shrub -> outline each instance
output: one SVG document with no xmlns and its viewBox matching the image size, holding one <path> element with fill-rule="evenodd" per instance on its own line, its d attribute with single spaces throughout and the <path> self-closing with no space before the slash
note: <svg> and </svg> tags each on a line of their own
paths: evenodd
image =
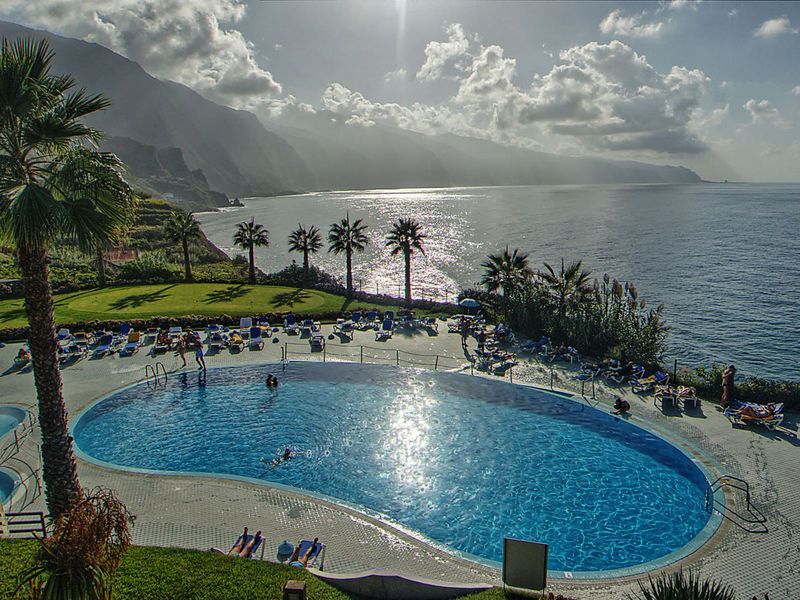
<svg viewBox="0 0 800 600">
<path fill-rule="evenodd" d="M 735 600 L 734 590 L 729 586 L 720 582 L 700 578 L 699 573 L 692 571 L 687 572 L 680 570 L 671 574 L 662 574 L 655 578 L 648 577 L 648 582 L 639 582 L 639 593 L 634 595 L 628 595 L 628 600 Z"/>
<path fill-rule="evenodd" d="M 773 380 L 750 376 L 736 383 L 734 389 L 734 398 L 738 400 L 762 403 L 773 402 L 783 402 L 787 408 L 800 409 L 800 382 Z M 698 394 L 706 398 L 715 399 L 720 398 L 722 390 L 722 373 L 725 366 L 714 363 L 709 367 L 700 367 L 693 369 L 681 369 L 677 375 L 677 383 L 697 388 Z"/>
<path fill-rule="evenodd" d="M 50 536 L 38 540 L 39 545 L 34 564 L 19 575 L 19 589 L 28 586 L 32 600 L 42 600 L 50 598 L 73 598 L 77 600 L 105 600 L 111 598 L 111 577 L 131 543 L 130 529 L 135 519 L 110 490 L 99 488 L 91 491 L 84 490 L 74 506 L 51 523 L 52 532 Z"/>
<path fill-rule="evenodd" d="M 163 252 L 158 251 L 144 254 L 138 259 L 125 263 L 120 267 L 117 279 L 124 281 L 134 281 L 144 283 L 155 283 L 175 281 L 179 281 L 182 276 L 180 266 L 169 262 Z"/>
</svg>

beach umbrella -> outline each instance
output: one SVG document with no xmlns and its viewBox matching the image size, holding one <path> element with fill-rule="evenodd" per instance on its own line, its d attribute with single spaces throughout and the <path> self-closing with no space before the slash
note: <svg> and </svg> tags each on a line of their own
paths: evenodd
<svg viewBox="0 0 800 600">
<path fill-rule="evenodd" d="M 476 300 L 472 298 L 464 298 L 459 302 L 459 306 L 469 309 L 470 314 L 472 313 L 472 309 L 477 309 L 481 304 Z"/>
</svg>

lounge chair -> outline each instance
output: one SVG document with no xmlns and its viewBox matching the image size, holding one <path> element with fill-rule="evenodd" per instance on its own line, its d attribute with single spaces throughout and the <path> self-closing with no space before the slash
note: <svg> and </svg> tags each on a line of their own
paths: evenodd
<svg viewBox="0 0 800 600">
<path fill-rule="evenodd" d="M 102 357 L 108 354 L 113 352 L 114 338 L 113 334 L 105 334 L 100 337 L 98 344 L 93 353 L 93 356 L 98 357 Z"/>
<path fill-rule="evenodd" d="M 366 313 L 365 317 L 362 322 L 361 329 L 364 330 L 368 329 L 373 328 L 377 325 L 379 326 L 379 316 L 377 311 L 371 310 Z"/>
<path fill-rule="evenodd" d="M 250 336 L 249 346 L 251 349 L 256 348 L 260 350 L 264 348 L 264 341 L 262 335 L 262 328 L 259 326 L 252 326 L 249 331 L 249 338 Z"/>
<path fill-rule="evenodd" d="M 393 336 L 394 323 L 391 319 L 385 318 L 382 323 L 380 329 L 376 331 L 375 337 L 376 341 L 389 339 Z"/>
<path fill-rule="evenodd" d="M 220 351 L 225 344 L 225 339 L 221 332 L 214 332 L 209 335 L 208 340 L 208 344 L 209 350 L 213 350 Z"/>
<path fill-rule="evenodd" d="M 293 335 L 300 334 L 301 330 L 295 315 L 290 313 L 285 317 L 284 322 L 284 330 L 287 335 Z"/>
<path fill-rule="evenodd" d="M 153 354 L 161 353 L 165 352 L 169 350 L 173 342 L 173 338 L 168 334 L 164 334 L 159 331 L 156 335 L 156 339 L 153 348 Z"/>
<path fill-rule="evenodd" d="M 312 319 L 304 319 L 301 324 L 301 335 L 305 335 L 310 336 L 313 329 L 314 323 Z"/>
<path fill-rule="evenodd" d="M 148 344 L 152 344 L 156 342 L 160 330 L 156 327 L 151 327 L 146 330 L 144 343 Z"/>
<path fill-rule="evenodd" d="M 70 330 L 66 328 L 62 328 L 58 330 L 57 337 L 58 341 L 65 341 L 71 339 L 72 336 Z"/>
<path fill-rule="evenodd" d="M 307 566 L 309 567 L 316 568 L 319 563 L 318 570 L 324 570 L 324 562 L 326 546 L 321 542 L 317 541 L 315 545 L 312 540 L 302 540 L 299 545 L 298 556 L 302 557 L 311 549 L 313 550 L 309 556 Z"/>
<path fill-rule="evenodd" d="M 59 360 L 60 364 L 65 364 L 71 361 L 76 361 L 86 356 L 88 351 L 86 347 L 71 343 L 59 348 Z"/>
<path fill-rule="evenodd" d="M 421 324 L 426 328 L 438 334 L 438 323 L 436 317 L 431 316 L 429 317 L 425 317 L 420 319 Z"/>
<path fill-rule="evenodd" d="M 233 554 L 230 556 L 253 559 L 264 560 L 264 557 L 266 545 L 264 542 L 264 538 L 263 536 L 254 543 L 250 552 L 247 556 L 240 554 Z M 242 534 L 237 538 L 232 547 L 239 545 L 241 542 L 243 547 L 245 547 L 254 539 L 254 534 Z M 212 547 L 208 550 L 219 554 L 228 555 L 228 553 L 216 547 Z M 258 550 L 260 550 L 260 554 L 257 554 Z"/>
<path fill-rule="evenodd" d="M 169 328 L 168 335 L 172 343 L 177 343 L 180 339 L 182 337 L 183 333 L 182 327 L 178 326 L 174 326 Z"/>
<path fill-rule="evenodd" d="M 631 382 L 632 393 L 641 393 L 653 391 L 657 385 L 664 386 L 668 385 L 670 376 L 666 373 L 660 372 L 656 372 L 655 374 L 645 378 L 632 379 Z"/>
<path fill-rule="evenodd" d="M 325 346 L 325 338 L 321 332 L 313 332 L 309 340 L 311 350 L 321 351 Z"/>
<path fill-rule="evenodd" d="M 698 408 L 701 403 L 700 399 L 696 395 L 696 391 L 694 387 L 678 386 L 677 393 L 678 400 L 682 403 L 685 408 L 691 405 L 694 408 Z"/>
<path fill-rule="evenodd" d="M 354 327 L 360 329 L 362 322 L 362 313 L 359 311 L 354 311 L 351 315 L 350 321 Z"/>
<path fill-rule="evenodd" d="M 239 353 L 244 350 L 245 344 L 244 340 L 240 332 L 234 331 L 230 336 L 229 341 L 229 345 L 232 350 L 236 349 Z"/>
<path fill-rule="evenodd" d="M 773 430 L 782 423 L 784 416 L 783 412 L 784 408 L 784 403 L 779 403 L 759 404 L 755 403 L 737 401 L 731 404 L 723 413 L 733 425 L 741 425 L 754 424 L 766 427 L 769 430 Z"/>
<path fill-rule="evenodd" d="M 253 321 L 251 317 L 241 317 L 239 325 L 239 332 L 243 339 L 249 338 L 249 333 L 250 329 L 253 325 Z"/>
<path fill-rule="evenodd" d="M 133 327 L 129 324 L 125 323 L 120 326 L 118 334 L 116 336 L 116 341 L 121 342 L 126 341 L 129 335 L 133 331 Z"/>
<path fill-rule="evenodd" d="M 73 337 L 73 342 L 81 346 L 88 347 L 92 342 L 94 338 L 92 334 L 86 332 L 80 331 L 82 332 L 76 332 Z"/>
<path fill-rule="evenodd" d="M 676 389 L 667 385 L 656 385 L 654 392 L 654 401 L 660 401 L 662 409 L 668 406 L 676 407 L 678 403 L 678 393 Z"/>
<path fill-rule="evenodd" d="M 131 331 L 128 336 L 127 341 L 121 352 L 128 355 L 132 355 L 136 353 L 141 345 L 141 332 Z"/>
</svg>

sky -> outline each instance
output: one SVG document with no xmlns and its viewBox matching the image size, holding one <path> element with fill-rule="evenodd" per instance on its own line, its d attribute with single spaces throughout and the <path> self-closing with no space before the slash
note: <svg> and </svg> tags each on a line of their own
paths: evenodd
<svg viewBox="0 0 800 600">
<path fill-rule="evenodd" d="M 800 169 L 800 2 L 715 2 L 684 0 L 653 2 L 515 2 L 378 0 L 303 2 L 224 0 L 35 0 L 0 0 L 0 18 L 101 44 L 140 63 L 151 75 L 184 83 L 214 101 L 255 112 L 267 123 L 328 109 L 346 116 L 350 127 L 392 125 L 429 134 L 452 132 L 567 155 L 590 155 L 687 166 L 711 180 L 799 181 Z"/>
</svg>

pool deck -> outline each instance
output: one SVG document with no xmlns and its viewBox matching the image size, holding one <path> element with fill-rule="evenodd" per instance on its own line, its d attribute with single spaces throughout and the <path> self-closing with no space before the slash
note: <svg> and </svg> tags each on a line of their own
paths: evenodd
<svg viewBox="0 0 800 600">
<path fill-rule="evenodd" d="M 501 583 L 499 570 L 453 556 L 381 521 L 336 504 L 265 485 L 223 478 L 134 474 L 112 470 L 79 459 L 79 473 L 83 487 L 105 486 L 114 490 L 137 517 L 133 541 L 138 544 L 203 549 L 228 546 L 244 526 L 263 529 L 271 548 L 281 541 L 318 536 L 328 544 L 324 570 L 336 573 L 379 571 L 441 581 Z M 626 396 L 632 404 L 632 420 L 699 452 L 697 456 L 713 473 L 734 475 L 750 482 L 753 504 L 766 518 L 766 526 L 725 521 L 710 542 L 681 561 L 681 565 L 699 568 L 703 574 L 733 585 L 740 599 L 769 592 L 771 600 L 795 600 L 800 597 L 800 451 L 796 416 L 790 415 L 778 431 L 733 428 L 714 405 L 704 403 L 699 411 L 660 411 L 649 396 L 633 396 L 628 388 L 596 387 L 600 410 L 609 410 L 614 392 Z M 183 371 L 197 373 L 192 353 L 187 355 L 188 368 L 178 369 L 180 361 L 170 353 L 154 359 L 145 347 L 133 357 L 110 356 L 95 360 L 85 359 L 63 369 L 65 399 L 71 416 L 115 389 L 143 380 L 146 365 L 160 360 L 168 372 Z M 466 365 L 459 334 L 448 334 L 443 323 L 438 336 L 427 333 L 397 334 L 388 342 L 375 342 L 373 332 L 356 332 L 354 341 L 328 340 L 327 360 L 361 360 L 360 344 L 386 351 L 366 350 L 364 362 L 392 363 L 397 351 L 442 356 L 439 366 Z M 549 589 L 585 598 L 621 598 L 638 586 L 635 576 L 610 580 L 551 579 Z M 268 343 L 261 351 L 225 352 L 205 357 L 209 367 L 280 361 L 284 341 L 307 345 L 307 341 L 279 333 L 281 344 Z M 36 405 L 30 368 L 0 373 L 0 404 Z M 514 382 L 550 386 L 550 365 L 520 354 L 520 363 L 513 371 Z M 17 456 L 5 463 L 22 472 L 37 462 L 38 432 L 24 438 Z M 552 373 L 553 387 L 581 391 L 569 366 L 560 363 Z M 16 498 L 13 509 L 44 510 L 43 497 Z M 0 349 L 0 365 L 11 365 L 20 345 L 14 343 Z M 744 495 L 728 491 L 726 502 L 738 512 L 744 512 Z M 320 354 L 301 356 L 302 346 L 291 346 L 290 359 L 322 359 Z M 430 365 L 432 359 L 404 355 L 404 359 Z M 330 326 L 323 326 L 325 336 L 332 332 Z"/>
</svg>

